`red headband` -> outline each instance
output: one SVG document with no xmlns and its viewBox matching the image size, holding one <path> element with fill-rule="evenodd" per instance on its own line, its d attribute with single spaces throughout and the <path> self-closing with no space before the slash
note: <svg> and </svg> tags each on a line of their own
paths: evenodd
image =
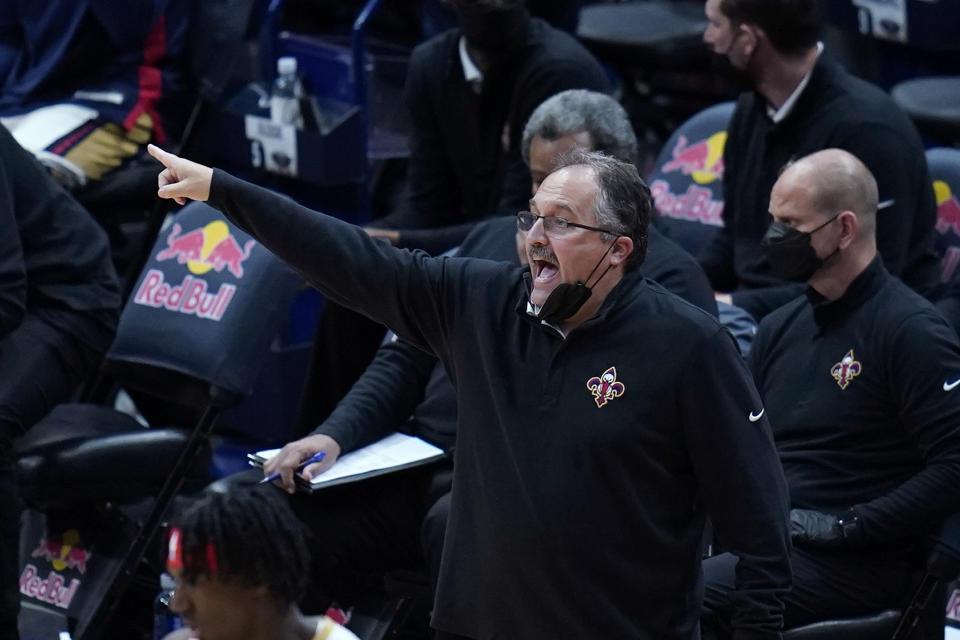
<svg viewBox="0 0 960 640">
<path fill-rule="evenodd" d="M 174 569 L 180 570 L 184 570 L 184 560 L 182 548 L 182 533 L 179 528 L 173 527 L 170 532 L 168 544 L 168 551 L 167 562 L 168 566 Z M 216 573 L 218 569 L 217 556 L 215 548 L 212 541 L 208 541 L 205 546 L 205 557 L 199 563 L 197 557 L 193 557 L 188 559 L 189 568 L 194 569 L 199 567 L 211 573 Z"/>
</svg>

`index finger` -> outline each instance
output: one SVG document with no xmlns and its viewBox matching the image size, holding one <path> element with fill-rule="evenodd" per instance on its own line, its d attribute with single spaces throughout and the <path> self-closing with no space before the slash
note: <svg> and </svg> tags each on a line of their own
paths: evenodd
<svg viewBox="0 0 960 640">
<path fill-rule="evenodd" d="M 177 156 L 162 149 L 153 144 L 148 144 L 147 149 L 148 153 L 155 159 L 165 166 L 168 166 Z"/>
</svg>

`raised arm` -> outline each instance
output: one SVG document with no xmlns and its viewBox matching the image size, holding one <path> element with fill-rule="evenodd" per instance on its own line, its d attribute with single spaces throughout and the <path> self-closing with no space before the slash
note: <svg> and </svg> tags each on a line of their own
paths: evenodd
<svg viewBox="0 0 960 640">
<path fill-rule="evenodd" d="M 207 200 L 281 259 L 288 263 L 331 300 L 355 310 L 389 327 L 399 335 L 443 358 L 446 354 L 447 334 L 456 324 L 451 320 L 462 303 L 470 300 L 471 278 L 465 273 L 472 270 L 481 278 L 486 268 L 463 259 L 433 259 L 421 253 L 397 249 L 370 237 L 358 227 L 301 206 L 287 198 L 151 146 L 150 153 L 166 166 L 159 178 L 158 196 L 182 201 L 186 199 Z"/>
</svg>

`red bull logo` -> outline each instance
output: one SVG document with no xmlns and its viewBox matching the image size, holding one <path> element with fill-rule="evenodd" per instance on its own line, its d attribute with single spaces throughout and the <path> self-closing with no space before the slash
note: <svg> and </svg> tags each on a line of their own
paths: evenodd
<svg viewBox="0 0 960 640">
<path fill-rule="evenodd" d="M 724 171 L 723 152 L 727 136 L 727 131 L 720 131 L 703 140 L 689 145 L 686 136 L 679 136 L 677 143 L 672 152 L 672 160 L 662 166 L 662 173 L 680 171 L 685 175 L 689 175 L 698 184 L 704 185 L 709 184 L 722 177 Z"/>
<path fill-rule="evenodd" d="M 59 537 L 43 537 L 30 556 L 34 558 L 41 558 L 51 565 L 52 569 L 46 577 L 41 577 L 39 568 L 31 563 L 26 564 L 19 580 L 19 589 L 21 594 L 67 610 L 82 582 L 76 578 L 71 578 L 68 586 L 67 579 L 59 572 L 70 570 L 85 574 L 92 555 L 90 551 L 82 547 L 79 533 L 75 528 L 65 532 Z"/>
<path fill-rule="evenodd" d="M 38 568 L 31 564 L 27 564 L 20 578 L 19 585 L 20 593 L 24 595 L 53 605 L 62 609 L 68 609 L 77 591 L 81 585 L 81 581 L 75 578 L 71 579 L 67 587 L 65 577 L 55 571 L 51 571 L 46 578 L 39 577 Z"/>
<path fill-rule="evenodd" d="M 946 609 L 946 618 L 955 621 L 960 622 L 960 590 L 952 590 Z"/>
<path fill-rule="evenodd" d="M 43 558 L 57 570 L 74 569 L 82 574 L 86 572 L 87 563 L 91 557 L 91 553 L 80 546 L 80 539 L 79 532 L 75 529 L 71 529 L 64 532 L 60 538 L 42 538 L 39 545 L 32 553 L 33 558 Z"/>
<path fill-rule="evenodd" d="M 185 264 L 192 275 L 188 275 L 178 284 L 166 282 L 163 271 L 151 268 L 142 281 L 134 297 L 134 303 L 217 321 L 221 320 L 236 291 L 236 285 L 223 283 L 215 293 L 208 291 L 209 285 L 205 279 L 198 277 L 211 271 L 221 272 L 225 269 L 238 279 L 244 276 L 243 262 L 249 258 L 256 241 L 248 240 L 242 248 L 223 220 L 215 220 L 202 227 L 185 233 L 179 224 L 175 224 L 166 240 L 168 246 L 156 255 L 157 261 L 175 260 L 181 264 Z"/>
<path fill-rule="evenodd" d="M 678 195 L 671 192 L 669 184 L 665 180 L 659 179 L 653 181 L 650 185 L 651 194 L 656 208 L 662 215 L 684 220 L 688 220 L 714 226 L 723 226 L 722 214 L 723 210 L 723 202 L 713 198 L 713 191 L 709 188 L 702 187 L 692 184 L 688 187 L 686 194 Z"/>
<path fill-rule="evenodd" d="M 226 283 L 222 284 L 216 294 L 207 292 L 208 284 L 204 279 L 185 276 L 182 282 L 175 286 L 165 281 L 163 272 L 156 269 L 150 269 L 139 286 L 134 298 L 134 303 L 157 308 L 164 308 L 170 311 L 181 313 L 215 321 L 221 320 L 236 290 L 236 286 Z"/>
<path fill-rule="evenodd" d="M 220 273 L 225 267 L 238 279 L 243 277 L 244 272 L 242 264 L 249 256 L 255 241 L 251 240 L 247 241 L 242 249 L 230 231 L 226 223 L 221 220 L 216 220 L 183 235 L 180 224 L 174 224 L 171 232 L 167 239 L 168 247 L 157 254 L 156 259 L 161 262 L 175 258 L 180 264 L 186 264 L 191 273 L 201 276 L 212 269 Z"/>
<path fill-rule="evenodd" d="M 936 228 L 939 233 L 944 234 L 951 230 L 956 234 L 960 236 L 960 202 L 952 192 L 950 187 L 946 182 L 939 180 L 935 180 L 933 184 L 937 205 L 937 217 Z"/>
</svg>

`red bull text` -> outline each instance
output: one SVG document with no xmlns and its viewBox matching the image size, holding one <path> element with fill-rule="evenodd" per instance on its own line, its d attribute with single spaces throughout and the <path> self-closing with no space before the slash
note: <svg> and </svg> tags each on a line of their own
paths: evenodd
<svg viewBox="0 0 960 640">
<path fill-rule="evenodd" d="M 30 556 L 44 560 L 53 567 L 46 577 L 41 577 L 39 568 L 31 563 L 26 564 L 19 580 L 21 594 L 64 609 L 69 608 L 70 604 L 81 584 L 80 580 L 71 578 L 68 586 L 67 579 L 57 571 L 71 570 L 85 575 L 92 553 L 81 546 L 79 532 L 71 528 L 59 538 L 43 537 Z"/>
<path fill-rule="evenodd" d="M 209 284 L 201 275 L 213 270 L 219 273 L 225 269 L 239 280 L 244 276 L 243 262 L 249 258 L 256 241 L 250 240 L 241 247 L 225 222 L 216 220 L 202 227 L 185 233 L 179 224 L 174 224 L 166 241 L 168 246 L 156 255 L 157 262 L 173 260 L 185 265 L 193 275 L 187 275 L 178 285 L 165 281 L 164 273 L 158 269 L 149 269 L 134 297 L 134 303 L 217 321 L 222 318 L 236 290 L 236 285 L 222 283 L 216 293 L 208 292 Z"/>
<path fill-rule="evenodd" d="M 723 226 L 722 215 L 724 202 L 713 199 L 713 193 L 711 189 L 690 184 L 685 194 L 678 195 L 671 192 L 669 184 L 661 179 L 653 181 L 650 187 L 651 193 L 656 209 L 663 215 L 674 218 L 693 221 L 715 226 Z"/>
<path fill-rule="evenodd" d="M 164 280 L 163 272 L 156 269 L 150 269 L 138 289 L 134 299 L 134 303 L 157 308 L 166 308 L 167 310 L 218 321 L 222 318 L 236 290 L 235 285 L 223 283 L 216 294 L 207 293 L 208 284 L 204 279 L 185 276 L 180 285 L 172 286 Z"/>
</svg>

